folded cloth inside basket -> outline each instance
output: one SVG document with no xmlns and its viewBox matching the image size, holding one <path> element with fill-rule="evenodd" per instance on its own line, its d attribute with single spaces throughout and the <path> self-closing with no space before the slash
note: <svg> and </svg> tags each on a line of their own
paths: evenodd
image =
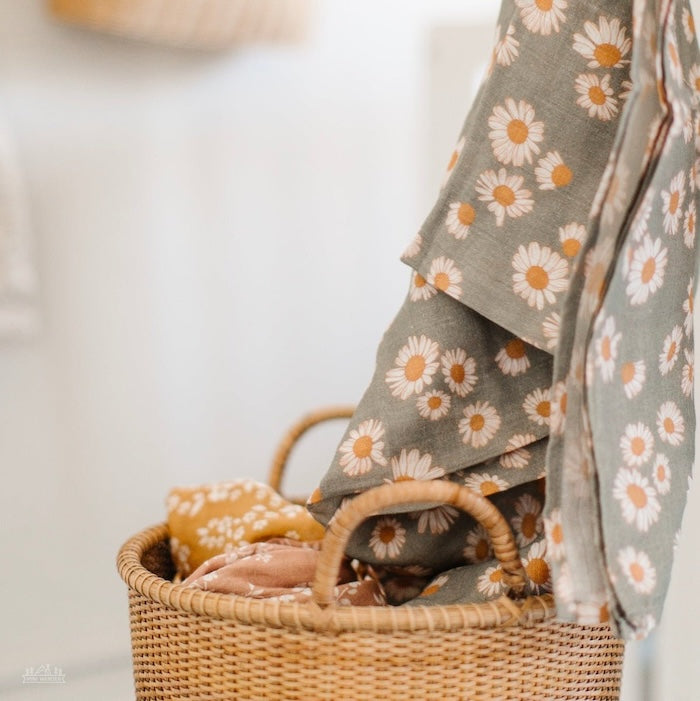
<svg viewBox="0 0 700 701">
<path fill-rule="evenodd" d="M 325 530 L 302 506 L 290 503 L 269 486 L 249 479 L 186 487 L 179 486 L 172 489 L 167 498 L 167 518 L 172 556 L 180 577 L 185 577 L 211 557 L 232 551 L 238 547 L 276 537 L 305 541 L 313 541 L 322 538 Z"/>
<path fill-rule="evenodd" d="M 319 555 L 320 542 L 302 542 L 281 538 L 275 538 L 268 541 L 245 545 L 209 559 L 194 571 L 183 583 L 204 590 L 246 596 L 254 598 L 272 598 L 284 601 L 306 602 L 311 600 L 311 586 L 313 582 Z M 359 578 L 346 559 L 342 564 L 335 592 L 336 601 L 342 605 L 384 605 L 385 599 L 378 582 L 369 577 Z"/>
</svg>

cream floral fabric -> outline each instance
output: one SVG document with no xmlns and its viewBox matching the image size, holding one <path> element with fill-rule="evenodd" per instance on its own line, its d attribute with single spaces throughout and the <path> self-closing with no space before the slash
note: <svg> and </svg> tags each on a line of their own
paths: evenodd
<svg viewBox="0 0 700 701">
<path fill-rule="evenodd" d="M 643 638 L 658 620 L 669 579 L 673 551 L 694 460 L 693 357 L 692 315 L 696 265 L 695 248 L 698 172 L 700 59 L 688 2 L 671 0 L 503 0 L 490 68 L 464 125 L 435 206 L 402 259 L 413 268 L 407 299 L 379 345 L 376 371 L 328 471 L 309 501 L 309 510 L 325 524 L 343 500 L 383 482 L 407 479 L 450 479 L 481 491 L 496 503 L 513 527 L 533 593 L 554 589 L 560 619 L 589 623 L 609 620 L 622 636 Z M 350 553 L 383 571 L 390 600 L 412 604 L 481 601 L 504 593 L 500 571 L 481 527 L 449 507 L 426 504 L 423 510 L 382 514 L 367 521 L 352 538 Z"/>
</svg>

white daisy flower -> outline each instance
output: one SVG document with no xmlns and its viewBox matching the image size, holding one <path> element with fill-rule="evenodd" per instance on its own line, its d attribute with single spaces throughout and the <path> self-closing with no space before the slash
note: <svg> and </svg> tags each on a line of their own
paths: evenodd
<svg viewBox="0 0 700 701">
<path fill-rule="evenodd" d="M 662 191 L 661 195 L 663 202 L 664 222 L 664 229 L 667 234 L 672 235 L 677 234 L 685 196 L 685 173 L 682 169 L 673 178 L 670 183 L 668 191 Z"/>
<path fill-rule="evenodd" d="M 543 533 L 544 526 L 541 514 L 542 509 L 542 505 L 529 494 L 523 494 L 517 500 L 514 505 L 516 515 L 510 520 L 515 533 L 517 543 L 521 547 L 527 546 Z"/>
<path fill-rule="evenodd" d="M 499 461 L 500 465 L 506 469 L 522 469 L 528 466 L 531 456 L 531 452 L 524 447 L 536 441 L 536 437 L 532 434 L 516 434 L 508 439 L 504 453 L 500 456 Z"/>
<path fill-rule="evenodd" d="M 517 218 L 531 211 L 535 202 L 531 199 L 531 192 L 523 187 L 524 177 L 517 175 L 508 175 L 505 169 L 501 168 L 497 173 L 490 169 L 479 175 L 475 188 L 481 201 L 488 202 L 487 209 L 495 214 L 497 226 L 502 226 L 506 215 L 512 218 Z"/>
<path fill-rule="evenodd" d="M 371 470 L 375 465 L 386 466 L 387 461 L 383 454 L 384 444 L 382 440 L 385 430 L 381 421 L 374 419 L 369 419 L 360 423 L 357 428 L 351 430 L 348 437 L 339 447 L 340 458 L 339 463 L 347 475 L 354 476 L 364 474 Z"/>
<path fill-rule="evenodd" d="M 434 508 L 412 513 L 411 516 L 418 519 L 417 531 L 422 534 L 427 530 L 432 534 L 441 534 L 448 531 L 453 523 L 459 516 L 459 510 L 449 505 L 442 505 Z"/>
<path fill-rule="evenodd" d="M 624 391 L 628 399 L 631 399 L 641 392 L 646 378 L 646 369 L 644 360 L 639 360 L 635 361 L 630 361 L 625 363 L 621 366 L 620 373 Z"/>
<path fill-rule="evenodd" d="M 444 256 L 440 256 L 432 261 L 427 278 L 428 283 L 437 289 L 455 298 L 459 298 L 463 291 L 459 285 L 462 281 L 462 274 L 455 264 L 454 261 Z"/>
<path fill-rule="evenodd" d="M 522 166 L 525 161 L 532 164 L 532 156 L 540 151 L 537 143 L 542 141 L 544 126 L 543 122 L 534 120 L 535 115 L 534 108 L 522 99 L 517 103 L 510 97 L 505 100 L 504 106 L 497 104 L 488 120 L 489 134 L 494 155 L 499 162 L 506 165 Z"/>
<path fill-rule="evenodd" d="M 642 551 L 636 551 L 633 547 L 629 546 L 619 551 L 617 560 L 630 585 L 639 593 L 644 594 L 648 594 L 652 592 L 656 584 L 656 572 L 647 554 Z"/>
<path fill-rule="evenodd" d="M 694 302 L 694 293 L 693 289 L 694 285 L 694 277 L 691 277 L 687 289 L 687 296 L 683 302 L 682 308 L 686 315 L 684 322 L 684 327 L 686 335 L 690 338 L 693 330 Z"/>
<path fill-rule="evenodd" d="M 494 48 L 494 56 L 496 63 L 502 66 L 510 66 L 514 60 L 518 57 L 519 53 L 518 49 L 519 45 L 518 40 L 514 38 L 515 28 L 513 24 L 509 24 L 508 28 L 501 38 L 497 42 Z M 500 37 L 500 26 L 498 24 L 496 34 Z"/>
<path fill-rule="evenodd" d="M 623 517 L 627 523 L 634 524 L 639 531 L 647 532 L 652 524 L 658 520 L 661 507 L 656 496 L 656 491 L 649 483 L 646 477 L 642 476 L 637 469 L 623 468 L 618 471 L 615 480 L 613 490 L 613 497 L 619 501 Z"/>
<path fill-rule="evenodd" d="M 453 350 L 449 350 L 444 353 L 441 359 L 442 372 L 449 389 L 460 397 L 465 397 L 472 391 L 478 379 L 476 372 L 476 362 L 474 358 L 468 356 L 464 349 L 458 348 Z"/>
<path fill-rule="evenodd" d="M 537 388 L 526 396 L 522 406 L 530 420 L 541 426 L 550 424 L 551 405 L 550 400 L 550 388 Z"/>
<path fill-rule="evenodd" d="M 567 8 L 568 4 L 567 0 L 515 0 L 516 6 L 520 9 L 520 13 L 523 24 L 531 33 L 538 33 L 542 35 L 549 35 L 553 32 L 559 32 L 560 28 L 560 23 L 566 22 L 566 17 L 563 11 Z"/>
<path fill-rule="evenodd" d="M 475 528 L 468 532 L 466 538 L 467 545 L 463 550 L 463 556 L 466 561 L 472 564 L 486 561 L 493 557 L 493 552 L 490 538 L 484 527 L 478 524 Z"/>
<path fill-rule="evenodd" d="M 652 468 L 652 476 L 654 484 L 659 494 L 663 495 L 667 494 L 670 490 L 671 473 L 669 461 L 667 457 L 664 454 L 658 453 L 655 458 Z"/>
<path fill-rule="evenodd" d="M 654 438 L 649 428 L 641 422 L 626 425 L 625 432 L 621 438 L 619 444 L 622 451 L 623 459 L 628 466 L 639 467 L 645 463 L 651 455 L 654 445 Z"/>
<path fill-rule="evenodd" d="M 687 397 L 691 397 L 693 394 L 694 386 L 694 356 L 693 352 L 686 349 L 684 349 L 684 353 L 686 361 L 682 369 L 682 375 L 681 386 L 683 394 Z"/>
<path fill-rule="evenodd" d="M 568 258 L 574 258 L 580 250 L 586 234 L 586 227 L 575 222 L 572 222 L 559 228 L 558 232 L 563 254 Z"/>
<path fill-rule="evenodd" d="M 417 272 L 414 272 L 412 276 L 410 290 L 409 294 L 412 301 L 423 301 L 428 299 L 437 294 L 436 288 L 429 284 L 426 279 Z"/>
<path fill-rule="evenodd" d="M 570 168 L 566 165 L 558 151 L 547 152 L 545 157 L 538 160 L 538 165 L 535 169 L 535 176 L 541 190 L 553 190 L 559 187 L 564 187 L 570 184 L 573 178 L 573 173 Z"/>
<path fill-rule="evenodd" d="M 547 339 L 547 348 L 550 349 L 556 348 L 558 344 L 560 329 L 560 324 L 561 318 L 559 313 L 556 312 L 546 317 L 542 325 L 543 336 Z"/>
<path fill-rule="evenodd" d="M 577 104 L 587 110 L 590 118 L 597 118 L 603 121 L 608 121 L 614 118 L 618 112 L 617 100 L 613 95 L 613 91 L 610 85 L 611 78 L 608 73 L 601 78 L 594 74 L 581 74 L 576 78 L 575 88 L 578 93 Z"/>
<path fill-rule="evenodd" d="M 684 244 L 690 249 L 694 248 L 697 220 L 695 199 L 691 199 L 691 200 L 685 214 L 683 222 L 683 230 Z"/>
<path fill-rule="evenodd" d="M 526 354 L 526 346 L 522 339 L 516 337 L 507 342 L 503 348 L 501 348 L 495 357 L 495 360 L 503 374 L 510 375 L 514 377 L 527 371 L 530 366 L 530 362 Z"/>
<path fill-rule="evenodd" d="M 626 291 L 632 305 L 644 304 L 650 295 L 655 293 L 662 286 L 665 268 L 668 261 L 668 248 L 661 248 L 661 239 L 652 240 L 647 234 L 640 245 L 635 248 L 631 262 Z"/>
<path fill-rule="evenodd" d="M 443 468 L 436 466 L 432 466 L 432 455 L 428 453 L 421 454 L 418 449 L 411 449 L 410 451 L 403 448 L 398 456 L 392 457 L 390 462 L 392 471 L 392 481 L 396 482 L 418 480 L 430 480 L 437 479 L 444 476 L 445 472 Z"/>
<path fill-rule="evenodd" d="M 432 384 L 432 377 L 438 369 L 439 364 L 437 360 L 439 353 L 439 345 L 424 335 L 409 337 L 406 345 L 401 348 L 395 360 L 396 367 L 389 370 L 386 374 L 385 380 L 391 389 L 392 395 L 405 400 L 412 394 L 420 394 L 426 385 Z"/>
<path fill-rule="evenodd" d="M 486 497 L 509 488 L 511 486 L 504 480 L 496 475 L 492 475 L 488 473 L 469 473 L 464 480 L 464 485 Z"/>
<path fill-rule="evenodd" d="M 416 256 L 420 252 L 422 245 L 423 241 L 422 237 L 419 232 L 412 240 L 406 248 L 403 253 L 401 257 L 404 258 L 412 258 Z"/>
<path fill-rule="evenodd" d="M 565 423 L 568 394 L 565 381 L 558 381 L 553 387 L 550 392 L 550 432 L 559 435 L 563 433 Z"/>
<path fill-rule="evenodd" d="M 443 189 L 447 183 L 459 159 L 465 144 L 465 137 L 461 137 L 457 143 L 448 163 L 442 185 Z"/>
<path fill-rule="evenodd" d="M 564 555 L 564 541 L 561 520 L 561 513 L 559 507 L 551 511 L 548 516 L 544 518 L 544 524 L 547 546 L 547 553 L 554 561 L 558 561 L 562 559 Z"/>
<path fill-rule="evenodd" d="M 462 435 L 462 441 L 466 444 L 470 444 L 475 448 L 479 448 L 488 444 L 500 427 L 501 423 L 501 419 L 495 408 L 486 401 L 477 401 L 476 404 L 472 404 L 468 406 L 463 410 L 464 418 L 459 421 L 459 431 Z"/>
<path fill-rule="evenodd" d="M 418 398 L 416 405 L 419 413 L 422 417 L 433 421 L 438 420 L 446 416 L 449 411 L 451 404 L 451 397 L 447 394 L 439 390 L 431 390 Z"/>
<path fill-rule="evenodd" d="M 399 555 L 406 540 L 406 531 L 396 518 L 390 516 L 386 516 L 378 519 L 370 537 L 369 544 L 375 555 L 378 559 L 394 559 Z"/>
<path fill-rule="evenodd" d="M 665 375 L 673 369 L 679 355 L 680 347 L 683 337 L 683 332 L 680 326 L 676 325 L 668 335 L 664 339 L 662 351 L 659 355 L 659 370 L 662 375 Z"/>
<path fill-rule="evenodd" d="M 477 590 L 484 596 L 489 599 L 494 598 L 506 591 L 503 575 L 503 571 L 500 565 L 487 568 L 477 579 Z"/>
<path fill-rule="evenodd" d="M 452 202 L 449 206 L 449 210 L 445 221 L 448 232 L 457 238 L 455 239 L 462 240 L 466 238 L 475 219 L 476 215 L 475 209 L 471 204 L 462 202 Z"/>
<path fill-rule="evenodd" d="M 600 16 L 597 24 L 587 20 L 584 25 L 586 36 L 578 33 L 574 34 L 574 41 L 573 48 L 585 58 L 589 60 L 588 68 L 609 68 L 620 67 L 630 62 L 624 58 L 630 51 L 633 42 L 626 35 L 626 29 L 616 18 L 609 21 L 606 17 Z"/>
<path fill-rule="evenodd" d="M 660 437 L 663 441 L 677 447 L 684 439 L 684 433 L 685 425 L 683 417 L 675 402 L 669 400 L 663 403 L 660 407 L 657 413 L 657 430 Z"/>
<path fill-rule="evenodd" d="M 567 261 L 547 246 L 542 246 L 537 242 L 531 242 L 527 248 L 521 244 L 512 260 L 512 265 L 516 272 L 513 275 L 513 291 L 526 300 L 529 306 L 542 310 L 546 302 L 552 304 L 556 302 L 555 293 L 562 292 L 568 288 L 568 280 L 569 270 Z"/>
<path fill-rule="evenodd" d="M 618 353 L 618 346 L 622 336 L 621 332 L 615 332 L 615 320 L 613 316 L 609 316 L 603 321 L 602 314 L 598 319 L 596 326 L 600 327 L 600 334 L 596 339 L 594 343 L 595 361 L 595 366 L 600 369 L 602 379 L 605 383 L 612 381 L 615 368 L 615 363 Z"/>
<path fill-rule="evenodd" d="M 688 7 L 684 7 L 682 14 L 682 22 L 684 33 L 686 37 L 687 41 L 692 43 L 694 39 L 696 30 L 693 16 L 691 12 Z"/>
<path fill-rule="evenodd" d="M 534 593 L 547 592 L 551 592 L 551 577 L 549 564 L 545 558 L 546 552 L 546 541 L 542 540 L 533 544 L 530 548 L 526 557 L 521 558 L 523 566 L 529 579 L 529 588 Z"/>
</svg>

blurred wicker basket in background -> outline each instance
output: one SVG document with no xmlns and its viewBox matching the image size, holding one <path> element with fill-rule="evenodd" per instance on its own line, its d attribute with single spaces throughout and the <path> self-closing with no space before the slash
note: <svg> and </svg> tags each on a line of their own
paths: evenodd
<svg viewBox="0 0 700 701">
<path fill-rule="evenodd" d="M 297 42 L 304 39 L 314 0 L 48 0 L 48 6 L 53 15 L 62 21 L 96 30 L 154 43 L 198 49 L 215 50 L 252 42 Z"/>
</svg>

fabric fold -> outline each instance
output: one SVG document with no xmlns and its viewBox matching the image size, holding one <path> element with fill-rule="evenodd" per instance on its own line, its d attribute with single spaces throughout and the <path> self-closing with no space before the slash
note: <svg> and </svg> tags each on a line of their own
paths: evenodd
<svg viewBox="0 0 700 701">
<path fill-rule="evenodd" d="M 463 127 L 436 204 L 401 259 L 413 268 L 408 296 L 378 348 L 376 370 L 329 469 L 307 506 L 325 524 L 342 501 L 385 481 L 439 479 L 458 480 L 492 499 L 513 527 L 533 593 L 547 590 L 553 581 L 559 618 L 582 623 L 609 621 L 624 638 L 644 637 L 659 620 L 694 456 L 693 357 L 692 317 L 697 265 L 695 243 L 698 190 L 700 61 L 691 10 L 686 0 L 503 1 L 492 62 Z M 415 566 L 435 575 L 418 603 L 470 602 L 501 594 L 497 565 L 477 524 L 446 506 L 383 514 L 370 518 L 351 539 L 349 553 L 378 567 Z"/>
</svg>

